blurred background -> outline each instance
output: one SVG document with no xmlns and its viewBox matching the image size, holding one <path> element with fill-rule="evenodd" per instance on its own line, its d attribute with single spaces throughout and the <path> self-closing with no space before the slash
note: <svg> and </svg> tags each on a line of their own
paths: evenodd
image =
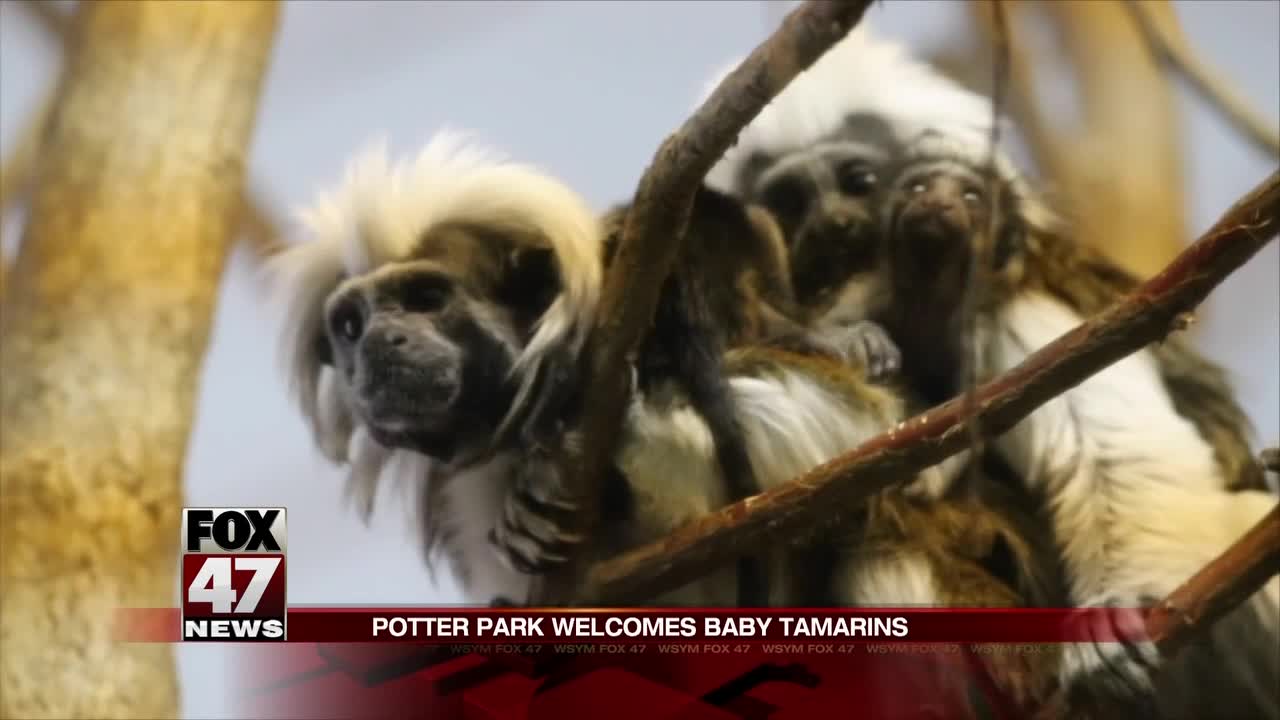
<svg viewBox="0 0 1280 720">
<path fill-rule="evenodd" d="M 409 152 L 443 125 L 471 129 L 487 141 L 566 180 L 600 208 L 627 197 L 660 141 L 687 116 L 711 72 L 745 53 L 775 28 L 792 3 L 768 0 L 731 2 L 286 2 L 250 153 L 249 180 L 255 200 L 290 235 L 289 210 L 338 177 L 347 158 L 373 138 L 385 136 L 394 150 Z M 185 469 L 189 506 L 283 505 L 289 509 L 289 600 L 296 604 L 406 604 L 454 602 L 457 596 L 447 577 L 433 584 L 425 573 L 403 509 L 394 497 L 384 497 L 369 528 L 343 503 L 339 473 L 322 462 L 284 391 L 275 359 L 275 320 L 265 309 L 257 274 L 262 248 L 247 242 L 236 245 L 224 278 Z M 1280 247 L 1273 243 L 1214 294 L 1202 313 L 1196 337 L 1207 354 L 1228 367 L 1265 444 L 1280 439 Z M 1188 42 L 1274 123 L 1280 115 L 1280 3 L 1184 0 L 1173 5 Z M 1206 229 L 1230 203 L 1276 168 L 1275 159 L 1251 145 L 1182 83 L 1176 83 L 1177 151 L 1184 154 L 1181 187 L 1188 238 Z M 8 157 L 56 80 L 63 54 L 55 24 L 10 0 L 0 1 L 0 157 Z M 867 15 L 881 31 L 907 40 L 929 56 L 953 59 L 976 30 L 963 2 L 901 0 L 878 4 Z M 223 680 L 236 648 L 179 647 L 187 717 L 200 718 L 224 715 Z M 3 216 L 3 252 L 11 260 L 20 241 L 23 214 L 19 204 Z M 51 2 L 46 9 L 68 11 L 75 3 Z"/>
</svg>

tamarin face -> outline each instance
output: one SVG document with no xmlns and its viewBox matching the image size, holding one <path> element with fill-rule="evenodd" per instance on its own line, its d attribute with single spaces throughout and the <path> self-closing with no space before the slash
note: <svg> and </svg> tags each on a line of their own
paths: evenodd
<svg viewBox="0 0 1280 720">
<path fill-rule="evenodd" d="M 411 260 L 386 265 L 368 274 L 346 280 L 329 297 L 325 305 L 325 336 L 316 344 L 323 360 L 335 368 L 351 411 L 383 447 L 410 449 L 448 461 L 470 430 L 480 435 L 496 426 L 512 401 L 511 371 L 516 357 L 528 340 L 534 320 L 547 307 L 559 287 L 550 252 L 486 228 L 457 226 L 438 229 L 424 239 Z"/>
<path fill-rule="evenodd" d="M 747 164 L 746 198 L 772 211 L 789 241 L 792 272 L 798 302 L 806 307 L 844 283 L 850 277 L 874 268 L 879 247 L 879 210 L 885 196 L 888 170 L 896 156 L 896 145 L 889 125 L 873 115 L 851 116 L 842 128 L 825 140 L 778 157 L 758 156 Z"/>
<path fill-rule="evenodd" d="M 988 222 L 987 185 L 980 176 L 969 168 L 952 161 L 917 163 L 902 173 L 894 184 L 888 207 L 888 252 L 895 285 L 904 290 L 921 290 L 941 286 L 950 288 L 964 281 L 975 244 L 986 231 Z"/>
<path fill-rule="evenodd" d="M 912 297 L 914 302 L 949 307 L 963 295 L 970 264 L 981 249 L 981 243 L 991 237 L 990 258 L 992 271 L 1001 272 L 1021 246 L 1023 234 L 1015 198 L 984 167 L 952 157 L 932 157 L 925 155 L 907 160 L 893 179 L 884 207 L 885 259 L 894 293 L 901 299 Z"/>
</svg>

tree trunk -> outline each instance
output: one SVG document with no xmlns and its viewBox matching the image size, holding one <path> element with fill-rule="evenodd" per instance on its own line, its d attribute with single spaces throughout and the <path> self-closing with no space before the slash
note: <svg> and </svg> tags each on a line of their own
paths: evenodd
<svg viewBox="0 0 1280 720">
<path fill-rule="evenodd" d="M 183 463 L 203 353 L 209 334 L 217 288 L 242 196 L 246 153 L 279 10 L 276 2 L 84 2 L 78 22 L 78 42 L 66 65 L 43 152 L 27 233 L 8 280 L 0 334 L 3 453 L 0 462 L 0 717 L 176 717 L 180 706 L 172 646 L 114 643 L 109 635 L 113 608 L 124 606 L 170 606 L 174 603 Z"/>
</svg>

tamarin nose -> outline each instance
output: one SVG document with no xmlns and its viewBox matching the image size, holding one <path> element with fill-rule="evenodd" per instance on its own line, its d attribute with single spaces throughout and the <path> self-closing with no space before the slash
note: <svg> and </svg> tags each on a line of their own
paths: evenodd
<svg viewBox="0 0 1280 720">
<path fill-rule="evenodd" d="M 820 207 L 821 217 L 821 224 L 832 229 L 845 229 L 854 224 L 855 218 L 843 197 L 836 195 L 829 194 L 824 196 Z"/>
<path fill-rule="evenodd" d="M 402 333 L 394 333 L 389 336 L 388 340 L 391 345 L 397 347 L 402 346 L 407 343 L 407 336 Z"/>
<path fill-rule="evenodd" d="M 948 193 L 933 185 L 921 182 L 913 185 L 911 191 L 917 205 L 922 208 L 927 210 L 944 212 L 952 206 L 952 199 Z"/>
<path fill-rule="evenodd" d="M 916 195 L 916 204 L 924 211 L 946 216 L 950 216 L 963 209 L 962 204 L 957 196 L 941 188 L 930 188 L 924 192 Z"/>
</svg>

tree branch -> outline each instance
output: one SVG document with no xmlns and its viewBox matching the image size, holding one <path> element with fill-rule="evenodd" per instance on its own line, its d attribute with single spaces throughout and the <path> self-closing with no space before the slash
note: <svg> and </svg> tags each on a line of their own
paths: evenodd
<svg viewBox="0 0 1280 720">
<path fill-rule="evenodd" d="M 781 27 L 724 80 L 698 110 L 663 143 L 641 179 L 614 260 L 606 276 L 600 323 L 595 329 L 586 377 L 588 390 L 580 426 L 585 432 L 583 457 L 577 459 L 569 474 L 570 490 L 582 499 L 581 534 L 591 534 L 599 481 L 611 462 L 628 395 L 628 362 L 651 323 L 660 288 L 667 277 L 687 225 L 695 192 L 714 163 L 729 149 L 739 132 L 798 74 L 808 67 L 855 26 L 872 0 L 811 0 L 787 16 Z M 574 558 L 532 593 L 539 604 L 567 604 L 577 599 L 583 570 L 581 558 Z"/>
<path fill-rule="evenodd" d="M 1219 72 L 1200 57 L 1192 48 L 1176 23 L 1159 23 L 1142 0 L 1126 0 L 1126 5 L 1133 20 L 1153 55 L 1168 68 L 1180 74 L 1203 99 L 1214 107 L 1258 148 L 1275 157 L 1280 157 L 1280 123 L 1264 115 Z"/>
<path fill-rule="evenodd" d="M 833 508 L 856 508 L 869 497 L 964 449 L 967 439 L 961 399 L 957 398 L 910 420 L 793 481 L 694 521 L 666 538 L 596 565 L 588 574 L 584 593 L 599 605 L 660 594 L 745 554 L 757 552 L 780 539 L 795 540 L 830 523 Z M 1230 209 L 1213 227 L 1162 271 L 1121 301 L 1038 351 L 1018 366 L 978 388 L 976 419 L 991 436 L 1007 431 L 1041 405 L 1123 357 L 1165 337 L 1177 325 L 1179 316 L 1194 309 L 1216 285 L 1261 249 L 1280 231 L 1280 174 L 1276 172 Z"/>
<path fill-rule="evenodd" d="M 55 94 L 51 92 L 43 101 L 39 110 L 28 119 L 11 155 L 0 163 L 0 215 L 25 194 L 36 172 L 36 160 L 43 131 Z M 239 222 L 241 236 L 259 258 L 269 257 L 281 248 L 279 226 L 275 214 L 253 192 L 246 192 Z M 67 55 L 72 44 L 73 19 L 76 11 L 66 12 L 47 0 L 24 0 L 21 4 L 50 40 Z"/>
<path fill-rule="evenodd" d="M 1151 611 L 1146 623 L 1149 636 L 1166 656 L 1172 656 L 1194 639 L 1201 630 L 1210 626 L 1256 592 L 1269 580 L 1280 573 L 1280 506 L 1277 506 L 1225 552 L 1174 591 Z"/>
<path fill-rule="evenodd" d="M 85 2 L 77 22 L 78 45 L 64 63 L 22 244 L 4 294 L 5 309 L 0 318 L 0 577 L 0 717 L 178 717 L 178 679 L 172 648 L 113 641 L 112 616 L 117 607 L 160 607 L 173 602 L 184 453 L 189 441 L 201 363 L 210 332 L 218 286 L 243 190 L 245 159 L 280 8 L 275 2 Z"/>
</svg>

